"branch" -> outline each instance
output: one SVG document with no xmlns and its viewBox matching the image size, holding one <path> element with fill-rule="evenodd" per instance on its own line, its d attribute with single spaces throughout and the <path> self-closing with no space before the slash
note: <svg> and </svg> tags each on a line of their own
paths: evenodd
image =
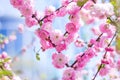
<svg viewBox="0 0 120 80">
<path fill-rule="evenodd" d="M 101 69 L 103 64 L 101 63 L 95 75 L 92 80 L 96 80 L 94 79 L 98 76 L 97 75 Z M 115 37 L 117 33 L 117 31 L 116 31 L 111 40 L 107 46 L 108 48 L 110 46 Z M 103 57 L 105 60 L 107 53 L 107 51 L 106 50 Z"/>
<path fill-rule="evenodd" d="M 96 40 L 97 41 L 99 41 L 101 37 L 103 34 L 104 33 L 101 33 Z M 73 67 L 77 62 L 77 60 L 75 60 L 73 64 L 70 66 Z M 91 47 L 95 44 L 89 44 L 88 47 Z M 82 57 L 86 54 L 84 53 L 80 56 Z"/>
</svg>

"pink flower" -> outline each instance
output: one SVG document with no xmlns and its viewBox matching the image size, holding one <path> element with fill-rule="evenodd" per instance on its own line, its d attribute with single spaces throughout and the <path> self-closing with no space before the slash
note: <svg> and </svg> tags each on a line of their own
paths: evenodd
<svg viewBox="0 0 120 80">
<path fill-rule="evenodd" d="M 64 68 L 65 64 L 68 62 L 67 58 L 64 54 L 60 53 L 56 54 L 58 53 L 54 53 L 52 56 L 52 60 L 54 60 L 52 62 L 55 67 L 58 68 Z"/>
<path fill-rule="evenodd" d="M 70 0 L 61 0 L 63 6 L 67 6 L 68 5 Z"/>
<path fill-rule="evenodd" d="M 107 37 L 106 36 L 102 36 L 99 41 L 94 40 L 93 42 L 96 47 L 101 48 L 103 48 L 106 44 L 107 46 L 107 44 L 106 40 L 107 42 Z"/>
<path fill-rule="evenodd" d="M 72 2 L 68 4 L 66 10 L 67 8 L 67 12 L 71 15 L 74 15 L 79 12 L 80 7 L 77 6 L 76 2 Z"/>
<path fill-rule="evenodd" d="M 51 6 L 50 6 L 46 8 L 45 11 L 45 15 L 51 15 L 55 13 L 55 7 Z"/>
<path fill-rule="evenodd" d="M 48 16 L 42 21 L 46 23 L 47 22 L 52 22 L 53 20 L 56 16 L 52 14 Z"/>
<path fill-rule="evenodd" d="M 106 47 L 105 50 L 109 52 L 113 52 L 115 50 L 111 47 Z"/>
<path fill-rule="evenodd" d="M 104 23 L 102 23 L 99 28 L 100 28 L 100 31 L 104 33 L 108 32 L 109 28 L 108 29 L 108 24 Z"/>
<path fill-rule="evenodd" d="M 83 40 L 81 40 L 77 39 L 74 44 L 75 44 L 76 47 L 83 47 L 84 45 L 84 44 Z"/>
<path fill-rule="evenodd" d="M 120 58 L 117 62 L 117 67 L 119 71 L 120 69 Z"/>
<path fill-rule="evenodd" d="M 22 4 L 23 6 L 24 0 L 10 0 L 10 2 L 15 8 L 19 8 Z"/>
<path fill-rule="evenodd" d="M 92 29 L 91 29 L 95 36 L 96 35 L 100 35 L 100 31 L 96 28 L 92 27 Z"/>
<path fill-rule="evenodd" d="M 89 48 L 85 53 L 87 55 L 88 59 L 94 57 L 96 54 L 93 48 Z"/>
<path fill-rule="evenodd" d="M 68 34 L 64 36 L 64 40 L 67 45 L 68 45 L 74 41 L 78 38 L 78 34 L 74 33 L 76 34 Z"/>
<path fill-rule="evenodd" d="M 89 63 L 90 58 L 88 57 L 89 56 L 83 53 L 81 54 L 80 52 L 79 56 L 78 54 L 76 58 L 77 62 L 75 65 L 75 69 L 80 70 L 84 68 L 84 67 L 87 63 L 88 61 Z M 83 54 L 84 54 L 84 55 L 83 56 Z"/>
<path fill-rule="evenodd" d="M 41 40 L 40 41 L 41 45 L 41 48 L 44 52 L 47 48 L 48 49 L 53 47 L 51 43 L 49 41 Z"/>
<path fill-rule="evenodd" d="M 42 40 L 47 40 L 49 37 L 49 33 L 43 29 L 37 29 L 36 32 L 35 32 L 38 37 Z"/>
<path fill-rule="evenodd" d="M 6 52 L 2 52 L 2 55 L 1 53 L 0 58 L 4 59 L 8 57 L 7 53 Z"/>
<path fill-rule="evenodd" d="M 109 66 L 105 65 L 104 67 L 100 69 L 99 74 L 99 75 L 104 76 L 108 74 L 110 69 Z"/>
<path fill-rule="evenodd" d="M 106 33 L 108 38 L 111 38 L 113 35 L 112 29 L 109 29 Z"/>
<path fill-rule="evenodd" d="M 103 4 L 101 3 L 96 3 L 98 4 L 94 4 L 94 6 L 93 6 L 91 11 L 93 11 L 91 13 L 95 16 L 101 19 L 105 17 L 106 16 L 110 16 L 114 14 L 114 9 L 112 4 L 108 3 Z"/>
<path fill-rule="evenodd" d="M 50 40 L 51 40 L 53 44 L 57 45 L 58 44 L 63 40 L 63 36 L 61 31 L 60 30 L 56 30 L 50 33 Z"/>
<path fill-rule="evenodd" d="M 69 33 L 74 33 L 78 31 L 78 29 L 76 25 L 72 23 L 67 23 L 66 26 L 66 31 Z"/>
<path fill-rule="evenodd" d="M 26 17 L 31 17 L 34 12 L 33 6 L 32 6 L 28 3 L 24 3 L 24 5 L 22 5 L 19 9 L 22 15 Z"/>
<path fill-rule="evenodd" d="M 19 24 L 18 27 L 18 31 L 21 33 L 25 32 L 24 31 L 24 25 L 23 24 Z"/>
<path fill-rule="evenodd" d="M 66 38 L 66 35 L 64 39 L 65 41 L 65 42 L 67 45 L 74 41 L 74 34 L 68 34 Z"/>
<path fill-rule="evenodd" d="M 63 74 L 62 80 L 75 80 L 75 76 L 76 78 L 75 74 L 76 76 L 75 72 L 76 73 L 74 69 L 73 68 L 69 68 L 65 70 Z"/>
<path fill-rule="evenodd" d="M 4 44 L 8 44 L 9 42 L 8 38 L 5 38 L 4 40 Z"/>
<path fill-rule="evenodd" d="M 84 9 L 83 8 L 80 12 L 81 18 L 85 23 L 90 24 L 94 22 L 94 17 L 90 15 L 90 12 L 88 10 Z"/>
<path fill-rule="evenodd" d="M 107 59 L 102 59 L 101 62 L 103 64 L 109 64 L 109 60 Z"/>
<path fill-rule="evenodd" d="M 58 17 L 62 17 L 66 15 L 67 13 L 66 7 L 64 7 L 60 8 L 57 12 L 56 10 L 56 14 Z"/>
<path fill-rule="evenodd" d="M 92 0 L 90 0 L 86 2 L 83 7 L 84 8 L 88 10 L 90 10 L 91 6 L 95 5 L 94 4 Z"/>
<path fill-rule="evenodd" d="M 64 50 L 65 50 L 67 46 L 66 45 L 65 43 L 61 43 L 57 45 L 56 48 L 57 52 L 59 52 L 59 53 Z"/>
<path fill-rule="evenodd" d="M 42 24 L 41 29 L 43 29 L 50 33 L 53 31 L 52 26 L 52 22 L 46 22 Z"/>
<path fill-rule="evenodd" d="M 78 13 L 73 15 L 72 15 L 69 17 L 71 22 L 78 26 L 81 26 L 81 21 L 80 14 Z"/>
<path fill-rule="evenodd" d="M 15 34 L 11 34 L 9 37 L 9 40 L 12 41 L 16 40 L 17 38 Z"/>
<path fill-rule="evenodd" d="M 26 25 L 29 27 L 31 27 L 38 24 L 37 20 L 31 17 L 26 17 L 25 20 Z"/>
</svg>

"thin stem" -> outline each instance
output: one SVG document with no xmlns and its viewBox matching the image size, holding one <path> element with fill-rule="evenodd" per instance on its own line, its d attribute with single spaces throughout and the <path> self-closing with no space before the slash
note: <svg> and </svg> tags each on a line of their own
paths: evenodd
<svg viewBox="0 0 120 80">
<path fill-rule="evenodd" d="M 33 13 L 32 17 L 36 19 L 38 22 L 39 23 L 42 21 L 46 18 L 52 15 L 54 14 L 46 15 L 41 19 L 40 20 L 38 19 L 37 18 Z M 55 10 L 55 12 L 60 10 L 62 8 L 67 6 L 62 6 L 60 7 L 59 8 Z M 70 1 L 69 4 L 72 2 L 74 1 Z"/>
<path fill-rule="evenodd" d="M 101 33 L 96 40 L 97 41 L 99 41 L 101 37 L 103 34 L 104 33 Z M 75 60 L 73 64 L 70 66 L 73 67 L 77 62 L 77 60 Z M 87 46 L 90 47 L 91 47 L 95 44 L 91 44 L 89 45 Z M 84 53 L 80 56 L 82 57 L 86 54 Z"/>
<path fill-rule="evenodd" d="M 100 66 L 97 71 L 93 79 L 91 80 L 95 80 L 97 76 L 97 75 L 102 67 L 103 64 L 101 62 Z M 111 40 L 107 46 L 108 48 L 110 46 L 115 37 L 117 33 L 117 31 L 116 31 Z M 104 58 L 106 58 L 107 52 L 106 50 L 103 57 Z"/>
</svg>

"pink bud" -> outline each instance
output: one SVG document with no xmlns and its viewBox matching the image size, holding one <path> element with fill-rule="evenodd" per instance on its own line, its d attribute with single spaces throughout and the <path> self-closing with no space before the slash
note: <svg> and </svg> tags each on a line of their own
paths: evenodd
<svg viewBox="0 0 120 80">
<path fill-rule="evenodd" d="M 4 59 L 8 57 L 8 56 L 6 52 L 2 52 L 2 53 L 1 57 Z"/>
</svg>

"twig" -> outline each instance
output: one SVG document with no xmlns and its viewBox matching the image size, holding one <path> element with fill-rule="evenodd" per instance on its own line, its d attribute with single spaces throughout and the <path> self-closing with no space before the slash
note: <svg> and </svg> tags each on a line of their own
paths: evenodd
<svg viewBox="0 0 120 80">
<path fill-rule="evenodd" d="M 96 40 L 96 42 L 97 40 L 98 42 L 103 34 L 102 32 Z M 77 60 L 75 60 L 73 64 L 70 66 L 73 67 L 77 62 Z M 91 47 L 95 44 L 91 44 L 89 45 L 87 46 L 90 47 Z M 80 56 L 82 57 L 86 54 L 84 53 Z"/>
<path fill-rule="evenodd" d="M 92 80 L 96 80 L 94 79 L 98 76 L 97 75 L 102 67 L 103 64 L 101 63 L 95 75 Z M 110 42 L 107 46 L 108 48 L 110 46 L 115 37 L 117 33 L 117 31 L 116 31 L 112 38 Z M 106 50 L 103 57 L 104 58 L 106 58 L 107 52 Z"/>
</svg>

